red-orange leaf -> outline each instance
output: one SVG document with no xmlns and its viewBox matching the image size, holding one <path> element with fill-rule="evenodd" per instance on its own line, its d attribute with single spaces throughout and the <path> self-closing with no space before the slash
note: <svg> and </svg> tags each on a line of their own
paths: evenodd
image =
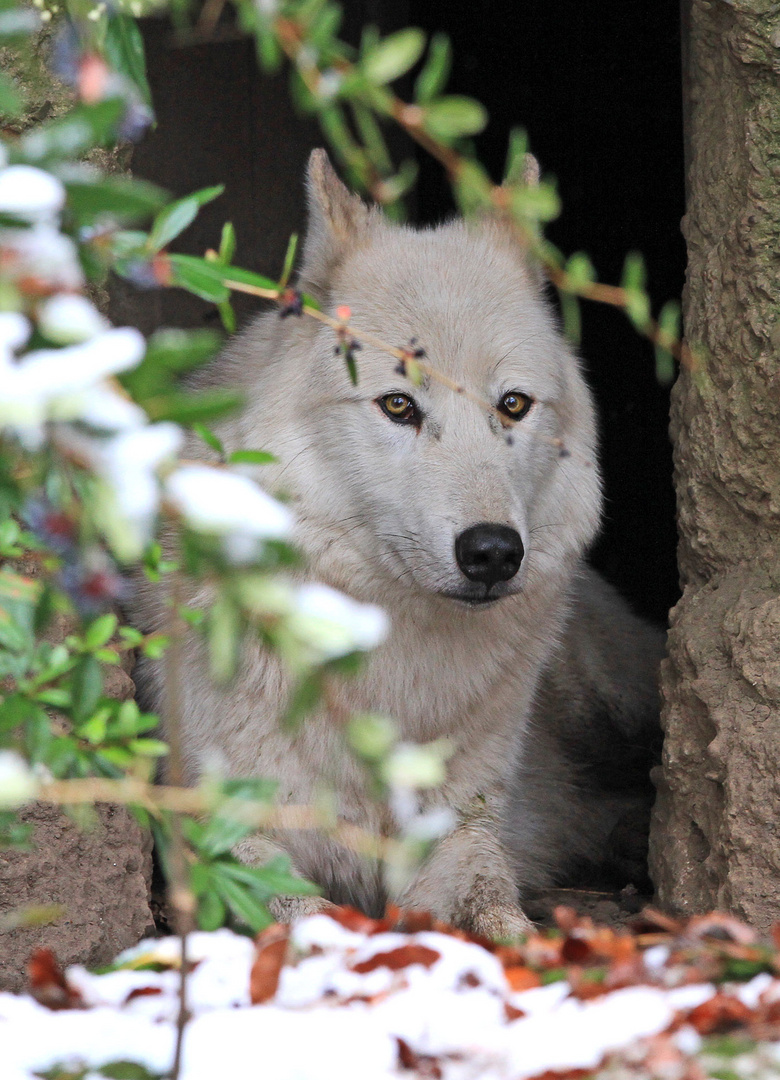
<svg viewBox="0 0 780 1080">
<path fill-rule="evenodd" d="M 699 1034 L 705 1035 L 725 1033 L 749 1022 L 752 1016 L 751 1010 L 737 998 L 722 993 L 718 993 L 691 1011 L 688 1017 L 688 1021 Z"/>
<path fill-rule="evenodd" d="M 362 974 L 384 967 L 394 971 L 401 970 L 415 963 L 420 964 L 427 968 L 431 967 L 440 957 L 440 953 L 421 944 L 411 943 L 388 951 L 379 953 L 353 966 L 353 971 Z"/>
<path fill-rule="evenodd" d="M 286 957 L 290 931 L 289 925 L 273 924 L 260 933 L 255 940 L 257 950 L 250 976 L 250 997 L 252 1004 L 261 1004 L 273 998 L 278 986 L 281 970 Z"/>
<path fill-rule="evenodd" d="M 83 1003 L 79 993 L 68 984 L 54 954 L 50 949 L 40 948 L 33 952 L 27 964 L 27 974 L 31 995 L 41 1004 L 52 1010 L 79 1008 Z"/>
</svg>

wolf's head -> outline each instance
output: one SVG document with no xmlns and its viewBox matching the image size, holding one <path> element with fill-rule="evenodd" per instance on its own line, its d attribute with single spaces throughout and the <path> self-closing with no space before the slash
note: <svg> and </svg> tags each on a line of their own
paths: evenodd
<svg viewBox="0 0 780 1080">
<path fill-rule="evenodd" d="M 508 229 L 492 221 L 470 224 L 458 221 L 421 231 L 395 225 L 342 186 L 323 151 L 314 151 L 308 168 L 309 226 L 301 275 L 301 286 L 318 297 L 325 311 L 347 304 L 354 327 L 395 346 L 422 348 L 431 373 L 417 386 L 394 358 L 365 341 L 357 357 L 358 383 L 352 386 L 343 360 L 335 355 L 333 331 L 287 325 L 292 338 L 274 376 L 295 399 L 282 406 L 277 385 L 271 396 L 292 419 L 279 483 L 289 485 L 297 498 L 303 533 L 317 573 L 392 607 L 395 595 L 434 594 L 472 605 L 489 604 L 528 588 L 539 575 L 566 574 L 595 534 L 601 509 L 593 405 L 577 362 L 557 328 L 540 276 Z"/>
</svg>

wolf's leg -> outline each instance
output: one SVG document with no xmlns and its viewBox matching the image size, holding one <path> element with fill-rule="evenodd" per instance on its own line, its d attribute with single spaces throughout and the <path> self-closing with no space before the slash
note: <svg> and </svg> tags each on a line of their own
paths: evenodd
<svg viewBox="0 0 780 1080">
<path fill-rule="evenodd" d="M 404 907 L 429 911 L 440 918 L 475 933 L 496 939 L 511 939 L 528 932 L 532 925 L 519 906 L 517 889 L 509 860 L 486 813 L 484 822 L 471 818 L 439 843 L 430 858 L 399 902 Z"/>
<path fill-rule="evenodd" d="M 284 895 L 273 898 L 267 905 L 276 922 L 291 923 L 306 916 L 326 911 L 333 906 L 328 900 L 321 896 L 306 896 Z M 290 856 L 283 847 L 266 837 L 255 834 L 241 841 L 233 850 L 237 858 L 248 865 L 261 866 L 280 855 Z M 301 872 L 293 865 L 293 872 Z"/>
</svg>

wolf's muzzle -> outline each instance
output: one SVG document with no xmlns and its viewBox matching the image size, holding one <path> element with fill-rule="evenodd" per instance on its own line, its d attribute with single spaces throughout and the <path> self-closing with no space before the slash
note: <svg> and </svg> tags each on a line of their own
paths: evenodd
<svg viewBox="0 0 780 1080">
<path fill-rule="evenodd" d="M 469 580 L 484 583 L 489 587 L 495 583 L 509 580 L 517 573 L 524 555 L 524 547 L 519 533 L 508 526 L 496 523 L 481 523 L 465 530 L 455 538 L 455 555 L 459 568 Z"/>
</svg>

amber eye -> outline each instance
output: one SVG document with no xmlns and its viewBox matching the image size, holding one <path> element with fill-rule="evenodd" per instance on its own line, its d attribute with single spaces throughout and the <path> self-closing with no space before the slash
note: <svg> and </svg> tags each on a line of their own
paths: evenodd
<svg viewBox="0 0 780 1080">
<path fill-rule="evenodd" d="M 386 395 L 376 400 L 384 413 L 394 422 L 420 425 L 420 415 L 415 402 L 408 396 L 399 392 Z"/>
<path fill-rule="evenodd" d="M 534 402 L 532 397 L 519 391 L 510 391 L 504 395 L 499 403 L 498 408 L 503 414 L 514 420 L 522 419 L 529 411 Z"/>
</svg>

